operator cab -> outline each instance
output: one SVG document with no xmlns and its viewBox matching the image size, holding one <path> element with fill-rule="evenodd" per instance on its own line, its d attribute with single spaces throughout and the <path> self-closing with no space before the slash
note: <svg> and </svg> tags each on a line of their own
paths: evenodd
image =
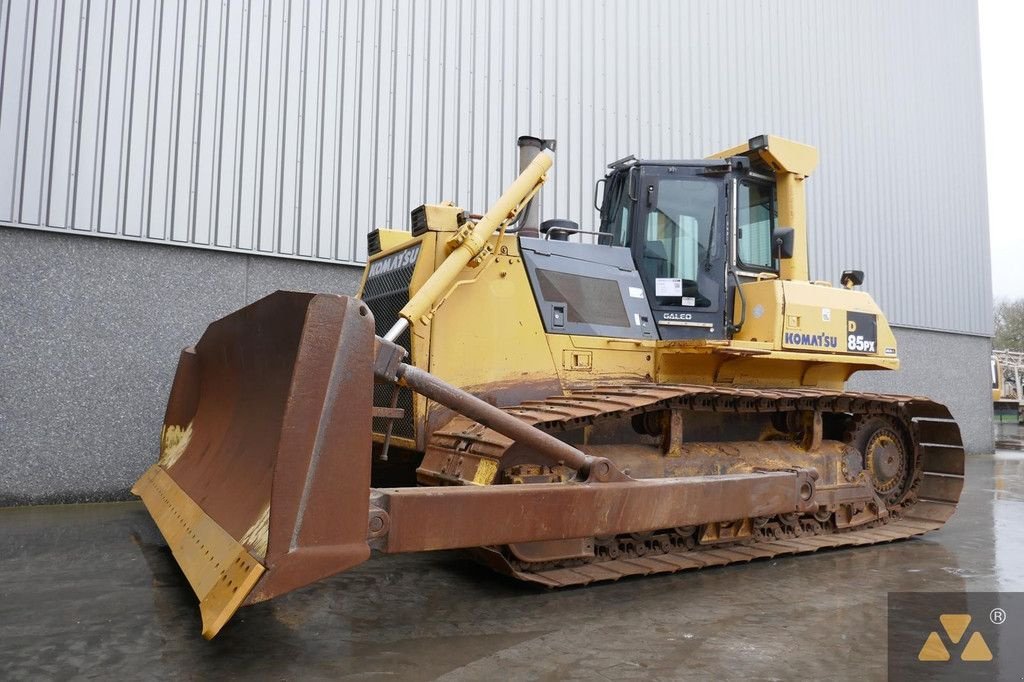
<svg viewBox="0 0 1024 682">
<path fill-rule="evenodd" d="M 778 276 L 778 249 L 772 249 L 777 217 L 774 178 L 753 171 L 746 157 L 699 161 L 647 161 L 628 157 L 610 164 L 606 177 L 598 181 L 595 196 L 603 183 L 604 189 L 600 209 L 602 243 L 628 248 L 643 285 L 659 338 L 666 339 L 728 339 L 738 323 L 732 319 L 732 301 L 738 283 L 759 277 Z"/>
</svg>

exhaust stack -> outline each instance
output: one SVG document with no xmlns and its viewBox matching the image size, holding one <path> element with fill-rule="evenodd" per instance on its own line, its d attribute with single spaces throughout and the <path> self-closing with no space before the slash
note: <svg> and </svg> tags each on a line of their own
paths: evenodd
<svg viewBox="0 0 1024 682">
<path fill-rule="evenodd" d="M 556 143 L 555 139 L 546 139 L 529 136 L 520 136 L 517 141 L 517 145 L 519 152 L 519 172 L 522 173 L 530 164 L 538 154 L 545 150 L 555 151 Z M 531 237 L 539 236 L 541 210 L 542 200 L 539 192 L 530 202 L 523 213 L 519 232 L 522 236 Z"/>
</svg>

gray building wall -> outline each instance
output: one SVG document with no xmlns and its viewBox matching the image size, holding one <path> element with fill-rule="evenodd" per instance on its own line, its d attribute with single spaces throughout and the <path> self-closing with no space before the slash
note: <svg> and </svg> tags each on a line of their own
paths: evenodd
<svg viewBox="0 0 1024 682">
<path fill-rule="evenodd" d="M 738 2 L 653 0 L 629 7 L 620 2 L 465 0 L 400 1 L 236 0 L 225 2 L 42 0 L 0 0 L 0 224 L 350 264 L 365 260 L 364 233 L 379 225 L 405 226 L 411 206 L 448 199 L 482 211 L 514 176 L 516 136 L 526 134 L 558 138 L 560 154 L 545 197 L 550 214 L 590 222 L 593 183 L 609 161 L 634 153 L 647 158 L 697 158 L 766 132 L 814 144 L 821 152 L 821 167 L 809 184 L 812 276 L 834 282 L 845 267 L 866 270 L 868 287 L 896 324 L 985 335 L 991 333 L 991 298 L 979 53 L 976 4 L 967 0 Z M 940 288 L 926 273 L 942 273 Z"/>
<path fill-rule="evenodd" d="M 168 393 L 180 350 L 196 342 L 209 323 L 280 288 L 352 294 L 362 274 L 358 268 L 89 238 L 0 228 L 0 273 L 4 284 L 0 301 L 0 339 L 4 340 L 0 361 L 0 506 L 12 504 L 125 499 L 132 483 L 155 460 Z"/>
<path fill-rule="evenodd" d="M 119 497 L 153 459 L 169 383 L 180 347 L 194 342 L 208 322 L 279 287 L 352 293 L 365 251 L 364 234 L 377 225 L 405 226 L 409 209 L 425 201 L 452 200 L 481 211 L 514 175 L 514 138 L 524 132 L 559 139 L 558 161 L 544 195 L 547 215 L 592 220 L 591 187 L 606 162 L 632 153 L 648 157 L 695 157 L 766 131 L 817 145 L 823 162 L 809 184 L 811 276 L 835 281 L 843 268 L 864 268 L 867 288 L 897 326 L 905 371 L 854 379 L 853 388 L 927 394 L 952 405 L 972 451 L 991 451 L 987 383 L 991 301 L 976 7 L 972 2 L 769 3 L 757 2 L 486 2 L 470 0 L 411 2 L 103 2 L 80 0 L 0 0 L 0 341 L 0 504 Z"/>
</svg>

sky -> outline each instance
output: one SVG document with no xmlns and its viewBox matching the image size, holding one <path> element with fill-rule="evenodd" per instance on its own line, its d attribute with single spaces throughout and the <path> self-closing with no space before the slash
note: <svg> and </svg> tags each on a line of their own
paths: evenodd
<svg viewBox="0 0 1024 682">
<path fill-rule="evenodd" d="M 1021 204 L 1024 199 L 1024 57 L 1021 48 L 1021 28 L 1024 24 L 1024 3 L 1016 0 L 979 0 L 980 38 L 984 99 L 989 218 L 992 252 L 993 294 L 996 299 L 1011 299 L 1024 298 L 1024 208 Z"/>
</svg>

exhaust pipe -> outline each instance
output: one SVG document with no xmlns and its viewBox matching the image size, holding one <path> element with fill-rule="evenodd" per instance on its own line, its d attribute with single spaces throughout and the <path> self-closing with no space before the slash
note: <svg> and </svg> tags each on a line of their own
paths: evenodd
<svg viewBox="0 0 1024 682">
<path fill-rule="evenodd" d="M 555 139 L 546 139 L 529 136 L 520 136 L 517 141 L 517 145 L 519 152 L 519 172 L 521 173 L 525 170 L 538 154 L 545 150 L 555 151 L 556 143 Z M 523 236 L 530 237 L 538 237 L 540 232 L 541 196 L 539 192 L 530 202 L 524 211 L 518 232 Z"/>
</svg>

